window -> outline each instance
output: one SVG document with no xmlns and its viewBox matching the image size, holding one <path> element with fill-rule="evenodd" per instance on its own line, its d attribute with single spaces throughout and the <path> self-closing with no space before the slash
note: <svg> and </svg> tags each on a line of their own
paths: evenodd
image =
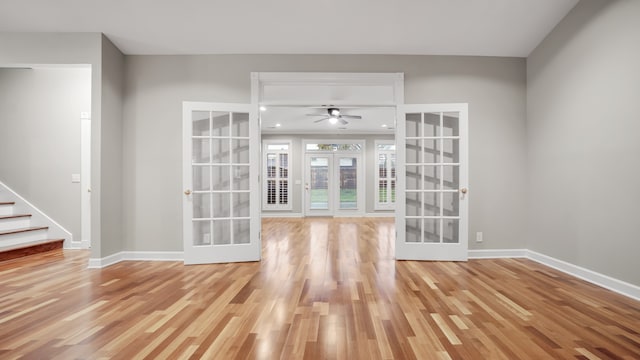
<svg viewBox="0 0 640 360">
<path fill-rule="evenodd" d="M 290 156 L 291 142 L 285 141 L 264 141 L 264 180 L 265 187 L 263 193 L 263 210 L 288 210 L 292 209 L 290 195 L 291 192 L 290 169 L 289 165 L 290 161 Z"/>
<path fill-rule="evenodd" d="M 377 164 L 376 179 L 376 193 L 375 210 L 391 210 L 395 208 L 396 194 L 396 150 L 394 141 L 380 141 L 376 141 L 376 160 Z"/>
</svg>

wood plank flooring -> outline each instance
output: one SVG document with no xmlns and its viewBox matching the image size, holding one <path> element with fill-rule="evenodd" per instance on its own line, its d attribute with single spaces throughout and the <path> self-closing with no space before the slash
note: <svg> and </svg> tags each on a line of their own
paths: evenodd
<svg viewBox="0 0 640 360">
<path fill-rule="evenodd" d="M 181 262 L 123 262 L 101 270 L 87 270 L 87 251 L 55 251 L 0 263 L 0 359 L 350 359 L 640 359 L 640 303 L 529 261 L 521 259 L 472 260 L 466 263 L 394 261 L 394 224 L 392 219 L 269 219 L 263 221 L 263 262 L 253 263 L 184 266 Z"/>
</svg>

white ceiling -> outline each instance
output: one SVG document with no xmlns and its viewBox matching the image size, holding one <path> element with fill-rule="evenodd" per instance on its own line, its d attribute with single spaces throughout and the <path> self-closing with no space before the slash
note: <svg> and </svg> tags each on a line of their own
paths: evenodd
<svg viewBox="0 0 640 360">
<path fill-rule="evenodd" d="M 331 124 L 328 120 L 317 123 L 313 122 L 324 116 L 307 116 L 307 114 L 315 114 L 324 115 L 328 113 L 325 109 L 309 107 L 267 107 L 261 114 L 261 127 L 262 133 L 268 133 L 281 134 L 285 133 L 296 134 L 385 134 L 394 135 L 396 113 L 394 107 L 341 107 L 341 115 L 360 115 L 363 119 L 345 119 L 349 123 L 345 125 Z"/>
<path fill-rule="evenodd" d="M 107 1 L 85 0 L 1 0 L 0 5 L 0 31 L 15 32 L 103 32 L 126 54 L 415 54 L 503 56 L 526 57 L 579 0 L 306 0 L 274 0 L 268 1 L 226 0 L 113 0 Z"/>
</svg>

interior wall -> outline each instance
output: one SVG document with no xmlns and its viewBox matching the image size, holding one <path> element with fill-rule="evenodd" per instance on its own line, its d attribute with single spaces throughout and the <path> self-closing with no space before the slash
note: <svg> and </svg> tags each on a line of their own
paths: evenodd
<svg viewBox="0 0 640 360">
<path fill-rule="evenodd" d="M 80 113 L 91 111 L 91 67 L 37 67 L 33 69 L 0 69 L 0 180 L 72 233 L 74 240 L 79 241 L 81 237 L 80 183 L 72 183 L 71 178 L 72 174 L 80 174 Z"/>
<path fill-rule="evenodd" d="M 484 231 L 484 243 L 470 242 L 470 248 L 523 248 L 524 206 L 525 190 L 525 166 L 525 60 L 517 58 L 435 56 L 347 55 L 203 55 L 199 56 L 126 56 L 124 120 L 124 184 L 125 251 L 182 251 L 182 134 L 182 101 L 199 101 L 250 103 L 250 73 L 259 71 L 314 72 L 405 72 L 405 103 L 468 102 L 470 114 L 470 232 Z"/>
<path fill-rule="evenodd" d="M 536 49 L 527 60 L 527 113 L 529 233 L 527 248 L 640 286 L 637 256 L 640 252 L 640 223 L 637 218 L 640 195 L 634 188 L 640 181 L 640 169 L 637 158 L 640 153 L 640 125 L 638 121 L 640 85 L 640 20 L 640 2 L 631 0 L 608 1 L 600 0 L 582 0 Z"/>
<path fill-rule="evenodd" d="M 100 256 L 104 257 L 119 252 L 123 250 L 123 155 L 123 113 L 124 91 L 124 55 L 114 46 L 110 40 L 103 36 L 102 41 L 102 119 L 102 125 L 100 137 L 102 151 L 101 172 L 102 191 L 101 198 L 102 209 L 101 228 L 101 249 Z"/>
<path fill-rule="evenodd" d="M 292 210 L 288 211 L 284 210 L 263 210 L 263 214 L 275 213 L 282 214 L 289 214 L 299 216 L 303 215 L 302 194 L 305 182 L 304 163 L 305 151 L 303 145 L 303 140 L 309 139 L 338 140 L 342 139 L 365 140 L 365 150 L 363 154 L 363 158 L 365 166 L 363 178 L 365 182 L 365 213 L 386 213 L 390 216 L 394 216 L 393 211 L 379 211 L 375 210 L 375 173 L 377 169 L 377 163 L 375 157 L 375 140 L 393 140 L 395 136 L 389 135 L 378 135 L 338 134 L 334 135 L 328 134 L 324 135 L 306 134 L 285 134 L 281 135 L 267 134 L 262 134 L 262 140 L 286 140 L 292 142 L 291 157 L 290 165 L 292 186 L 291 191 Z M 300 184 L 296 186 L 295 181 L 300 179 Z"/>
</svg>

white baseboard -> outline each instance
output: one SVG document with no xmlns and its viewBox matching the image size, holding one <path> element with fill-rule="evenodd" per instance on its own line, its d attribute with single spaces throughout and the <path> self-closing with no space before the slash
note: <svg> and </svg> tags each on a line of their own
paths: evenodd
<svg viewBox="0 0 640 360">
<path fill-rule="evenodd" d="M 366 212 L 365 217 L 391 217 L 391 218 L 395 217 L 395 212 L 391 211 L 392 212 L 379 212 L 367 213 Z"/>
<path fill-rule="evenodd" d="M 476 249 L 474 250 L 468 250 L 468 255 L 469 259 L 481 259 L 504 258 L 527 258 L 527 249 Z"/>
<path fill-rule="evenodd" d="M 262 212 L 261 215 L 262 218 L 301 218 L 304 216 L 300 213 L 294 213 L 266 212 Z"/>
<path fill-rule="evenodd" d="M 89 249 L 90 247 L 90 242 L 87 240 L 83 240 L 81 241 L 68 241 L 70 242 L 65 241 L 64 244 L 64 249 L 69 249 L 73 250 L 82 249 Z"/>
<path fill-rule="evenodd" d="M 184 253 L 180 251 L 179 252 L 159 251 L 124 251 L 98 259 L 93 258 L 89 259 L 88 268 L 103 268 L 124 261 L 184 261 Z"/>
<path fill-rule="evenodd" d="M 527 250 L 527 258 L 547 266 L 568 274 L 589 282 L 607 289 L 621 294 L 636 300 L 640 300 L 640 287 L 611 277 L 558 259 L 529 250 Z"/>
</svg>

